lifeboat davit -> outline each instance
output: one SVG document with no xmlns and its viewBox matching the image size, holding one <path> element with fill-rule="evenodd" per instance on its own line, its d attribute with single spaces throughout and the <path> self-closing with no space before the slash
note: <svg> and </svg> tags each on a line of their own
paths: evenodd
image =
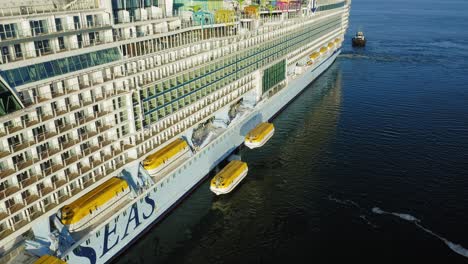
<svg viewBox="0 0 468 264">
<path fill-rule="evenodd" d="M 62 223 L 67 226 L 70 232 L 74 232 L 79 231 L 87 227 L 100 217 L 104 211 L 123 199 L 127 195 L 130 193 L 129 185 L 125 180 L 113 177 L 81 197 L 69 204 L 63 207 L 60 212 L 60 219 Z"/>
<path fill-rule="evenodd" d="M 226 194 L 232 191 L 242 180 L 247 175 L 248 169 L 247 163 L 237 160 L 233 160 L 218 173 L 211 181 L 210 186 L 210 190 L 217 195 Z"/>
<path fill-rule="evenodd" d="M 186 141 L 182 139 L 177 139 L 172 142 L 158 151 L 153 154 L 149 155 L 143 162 L 143 167 L 147 170 L 150 175 L 154 176 L 158 173 L 176 160 L 188 153 L 189 153 L 190 149 Z"/>
<path fill-rule="evenodd" d="M 244 144 L 251 149 L 257 148 L 262 146 L 273 136 L 274 132 L 274 128 L 273 124 L 265 122 L 258 124 L 254 129 L 253 129 L 249 132 L 245 138 Z"/>
</svg>

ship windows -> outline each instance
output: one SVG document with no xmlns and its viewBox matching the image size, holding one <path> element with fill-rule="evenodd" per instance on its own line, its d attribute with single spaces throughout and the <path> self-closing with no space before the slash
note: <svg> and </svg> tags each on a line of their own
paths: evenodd
<svg viewBox="0 0 468 264">
<path fill-rule="evenodd" d="M 17 36 L 16 31 L 16 24 L 2 24 L 4 25 L 0 25 L 0 39 L 4 40 L 5 39 L 14 38 Z"/>
<path fill-rule="evenodd" d="M 120 59 L 120 54 L 118 48 L 112 48 L 110 49 L 102 50 L 89 53 L 51 61 L 18 68 L 1 72 L 0 75 L 7 81 L 10 86 L 17 86 L 57 76 L 79 70 L 112 62 Z M 50 52 L 49 40 L 43 40 L 41 41 L 35 41 L 35 45 L 38 53 Z"/>
</svg>

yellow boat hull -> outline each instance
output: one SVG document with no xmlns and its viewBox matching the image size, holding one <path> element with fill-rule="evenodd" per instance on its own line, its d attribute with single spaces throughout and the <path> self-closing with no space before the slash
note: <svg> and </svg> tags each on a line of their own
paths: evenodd
<svg viewBox="0 0 468 264">
<path fill-rule="evenodd" d="M 247 168 L 246 170 L 233 180 L 231 184 L 223 188 L 218 187 L 214 186 L 210 186 L 210 190 L 217 195 L 225 194 L 229 193 L 246 177 L 248 170 Z"/>
</svg>

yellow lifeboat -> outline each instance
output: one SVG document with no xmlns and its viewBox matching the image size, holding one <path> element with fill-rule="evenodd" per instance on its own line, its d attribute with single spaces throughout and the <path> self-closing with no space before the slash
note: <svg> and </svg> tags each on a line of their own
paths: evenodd
<svg viewBox="0 0 468 264">
<path fill-rule="evenodd" d="M 177 139 L 166 146 L 160 150 L 148 156 L 143 162 L 143 167 L 147 170 L 149 174 L 154 176 L 168 165 L 180 157 L 189 152 L 189 147 L 186 141 L 182 139 Z"/>
<path fill-rule="evenodd" d="M 308 65 L 310 65 L 314 64 L 319 57 L 320 57 L 320 53 L 318 52 L 313 52 L 309 57 L 310 61 L 309 59 L 310 64 Z"/>
<path fill-rule="evenodd" d="M 216 175 L 211 181 L 210 186 L 210 190 L 217 195 L 226 194 L 232 191 L 241 181 L 247 175 L 248 169 L 247 163 L 237 160 L 233 160 Z"/>
<path fill-rule="evenodd" d="M 335 46 L 333 42 L 329 42 L 331 43 L 328 43 L 328 49 L 330 49 L 330 50 L 334 48 L 334 46 Z"/>
<path fill-rule="evenodd" d="M 274 133 L 274 128 L 273 124 L 265 122 L 262 122 L 249 132 L 245 138 L 244 144 L 251 149 L 252 149 L 263 146 L 273 135 Z"/>
<path fill-rule="evenodd" d="M 110 179 L 73 202 L 65 206 L 61 210 L 61 222 L 68 227 L 71 232 L 78 231 L 82 229 L 92 222 L 91 220 L 95 219 L 98 215 L 127 195 L 130 191 L 128 184 L 125 180 L 118 178 L 112 178 Z"/>
<path fill-rule="evenodd" d="M 325 47 L 321 47 L 320 49 L 320 53 L 322 54 L 325 54 L 328 50 L 328 48 L 324 46 Z"/>
<path fill-rule="evenodd" d="M 44 255 L 38 259 L 33 263 L 35 264 L 66 264 L 66 262 L 56 257 L 49 255 Z"/>
<path fill-rule="evenodd" d="M 341 45 L 341 40 L 338 38 L 337 37 L 334 41 L 336 47 L 339 48 Z"/>
</svg>

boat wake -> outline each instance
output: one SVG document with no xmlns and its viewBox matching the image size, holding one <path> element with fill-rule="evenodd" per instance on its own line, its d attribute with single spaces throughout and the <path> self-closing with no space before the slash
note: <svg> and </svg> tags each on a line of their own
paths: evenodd
<svg viewBox="0 0 468 264">
<path fill-rule="evenodd" d="M 413 223 L 422 230 L 431 235 L 434 236 L 442 241 L 453 251 L 465 257 L 468 257 L 468 249 L 467 249 L 460 245 L 452 242 L 441 236 L 426 228 L 420 224 L 421 221 L 415 217 L 409 214 L 397 213 L 391 212 L 387 212 L 377 207 L 372 208 L 373 213 L 382 215 L 385 214 L 396 216 L 402 219 Z"/>
<path fill-rule="evenodd" d="M 371 210 L 372 213 L 380 215 L 390 215 L 395 216 L 401 219 L 415 224 L 419 228 L 429 234 L 437 238 L 443 242 L 453 251 L 458 254 L 468 258 L 468 249 L 464 248 L 462 245 L 454 243 L 432 231 L 428 229 L 421 224 L 421 220 L 417 218 L 412 215 L 404 213 L 388 212 L 383 210 L 378 207 L 373 207 Z M 359 204 L 351 200 L 345 199 L 347 200 L 341 200 L 336 198 L 329 195 L 328 200 L 335 202 L 339 204 L 354 207 L 358 209 L 363 213 L 358 216 L 369 225 L 373 227 L 373 228 L 377 228 L 378 226 L 372 223 L 368 218 L 365 213 L 366 209 L 362 208 Z"/>
</svg>

